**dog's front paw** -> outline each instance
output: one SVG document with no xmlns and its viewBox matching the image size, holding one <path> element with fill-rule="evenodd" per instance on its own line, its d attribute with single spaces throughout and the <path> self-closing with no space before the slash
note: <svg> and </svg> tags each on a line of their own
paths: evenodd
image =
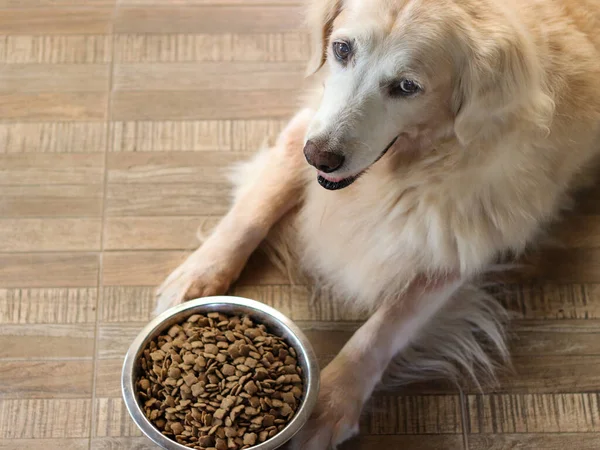
<svg viewBox="0 0 600 450">
<path fill-rule="evenodd" d="M 353 379 L 352 374 L 339 372 L 344 369 L 336 366 L 334 362 L 325 368 L 321 377 L 321 386 L 317 405 L 308 422 L 292 440 L 289 446 L 290 450 L 325 450 L 334 449 L 341 443 L 358 434 L 359 430 L 359 421 L 363 403 L 360 393 Z"/>
<path fill-rule="evenodd" d="M 216 254 L 204 246 L 195 251 L 182 265 L 175 269 L 157 290 L 156 299 L 156 306 L 154 314 L 158 315 L 171 307 L 190 299 L 225 294 L 236 277 L 233 261 L 229 261 L 220 254 Z"/>
</svg>

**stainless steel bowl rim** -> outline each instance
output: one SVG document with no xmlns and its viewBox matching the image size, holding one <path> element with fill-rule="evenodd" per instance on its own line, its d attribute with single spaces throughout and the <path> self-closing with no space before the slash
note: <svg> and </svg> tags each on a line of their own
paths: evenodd
<svg viewBox="0 0 600 450">
<path fill-rule="evenodd" d="M 313 348 L 305 334 L 287 317 L 275 309 L 260 302 L 241 297 L 229 296 L 215 296 L 192 300 L 172 308 L 159 315 L 143 328 L 131 345 L 125 357 L 122 373 L 121 382 L 122 394 L 128 411 L 133 420 L 143 433 L 156 444 L 168 450 L 189 450 L 190 447 L 182 445 L 164 435 L 147 419 L 138 402 L 135 387 L 134 372 L 138 358 L 146 345 L 154 336 L 155 331 L 165 328 L 164 323 L 177 316 L 196 310 L 202 314 L 201 307 L 208 307 L 212 310 L 219 311 L 219 305 L 227 307 L 240 307 L 252 310 L 258 316 L 267 316 L 279 323 L 287 332 L 285 338 L 291 340 L 297 351 L 303 358 L 306 366 L 304 376 L 304 381 L 306 385 L 304 397 L 295 415 L 283 430 L 273 437 L 264 442 L 254 446 L 250 450 L 273 450 L 279 448 L 293 437 L 307 421 L 316 404 L 319 390 L 319 371 L 316 357 Z"/>
</svg>

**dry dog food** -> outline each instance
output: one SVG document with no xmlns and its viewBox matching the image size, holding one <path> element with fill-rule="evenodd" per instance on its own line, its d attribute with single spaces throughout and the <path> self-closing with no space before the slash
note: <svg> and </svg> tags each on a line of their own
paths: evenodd
<svg viewBox="0 0 600 450">
<path fill-rule="evenodd" d="M 245 449 L 267 440 L 282 430 L 295 414 L 303 394 L 303 380 L 295 349 L 287 344 L 279 337 L 269 333 L 264 325 L 255 323 L 249 317 L 229 316 L 215 312 L 205 315 L 195 314 L 181 324 L 171 327 L 168 332 L 149 343 L 141 358 L 142 374 L 136 383 L 139 401 L 148 419 L 165 435 L 181 444 L 195 449 L 212 450 Z"/>
</svg>

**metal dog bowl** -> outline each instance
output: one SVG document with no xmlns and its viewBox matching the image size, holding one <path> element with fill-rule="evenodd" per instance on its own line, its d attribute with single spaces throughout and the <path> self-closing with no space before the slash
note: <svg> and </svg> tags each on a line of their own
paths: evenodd
<svg viewBox="0 0 600 450">
<path fill-rule="evenodd" d="M 251 447 L 252 450 L 275 450 L 291 439 L 307 421 L 316 404 L 319 387 L 319 370 L 315 354 L 310 343 L 302 331 L 288 318 L 276 310 L 260 302 L 239 297 L 217 296 L 193 300 L 172 308 L 152 320 L 139 334 L 130 347 L 125 358 L 122 373 L 122 394 L 127 408 L 135 423 L 146 436 L 161 447 L 168 450 L 186 450 L 190 448 L 180 444 L 162 434 L 146 417 L 140 406 L 136 393 L 135 384 L 140 368 L 138 361 L 148 343 L 173 325 L 181 323 L 194 314 L 206 314 L 210 312 L 219 312 L 231 315 L 247 315 L 257 322 L 263 324 L 274 334 L 280 336 L 297 350 L 298 362 L 303 372 L 304 392 L 296 414 L 282 431 L 264 442 Z"/>
</svg>

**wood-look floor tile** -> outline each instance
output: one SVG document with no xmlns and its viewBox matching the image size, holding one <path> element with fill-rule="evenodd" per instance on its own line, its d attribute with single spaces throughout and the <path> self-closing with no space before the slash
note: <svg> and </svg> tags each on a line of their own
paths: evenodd
<svg viewBox="0 0 600 450">
<path fill-rule="evenodd" d="M 233 6 L 171 7 L 159 6 L 150 8 L 122 6 L 118 8 L 114 28 L 115 33 L 157 33 L 221 33 L 276 32 L 303 29 L 303 9 L 296 6 L 265 6 L 258 8 L 245 6 Z"/>
<path fill-rule="evenodd" d="M 527 356 L 512 357 L 512 362 L 514 369 L 514 373 L 500 376 L 500 384 L 496 387 L 486 387 L 486 393 L 542 393 L 551 394 L 555 393 L 588 392 L 597 390 L 600 385 L 600 356 L 596 355 L 578 356 L 542 356 L 538 357 L 531 355 Z M 471 393 L 479 392 L 477 386 L 466 390 Z"/>
<path fill-rule="evenodd" d="M 91 411 L 91 399 L 0 399 L 0 439 L 32 439 L 55 438 L 84 438 L 90 436 Z"/>
<path fill-rule="evenodd" d="M 118 286 L 122 285 L 145 286 L 159 285 L 168 274 L 172 270 L 179 264 L 183 262 L 187 256 L 189 252 L 177 251 L 132 251 L 130 252 L 109 252 L 104 254 L 103 269 L 103 280 L 104 286 Z"/>
<path fill-rule="evenodd" d="M 57 92 L 53 93 L 0 93 L 0 119 L 4 120 L 25 121 L 92 121 L 105 120 L 108 97 L 107 93 L 99 92 Z"/>
<path fill-rule="evenodd" d="M 92 438 L 90 450 L 156 450 L 156 445 L 146 437 L 105 437 L 101 438 Z"/>
<path fill-rule="evenodd" d="M 152 183 L 156 184 L 171 183 L 188 183 L 192 184 L 197 182 L 221 184 L 228 183 L 227 175 L 233 165 L 249 159 L 249 155 L 239 152 L 129 152 L 109 154 L 107 163 L 108 177 L 109 183 Z M 0 170 L 2 162 L 0 155 Z M 0 182 L 2 173 L 0 172 Z"/>
<path fill-rule="evenodd" d="M 246 120 L 234 121 L 232 124 L 232 142 L 234 150 L 254 152 L 262 148 L 266 141 L 271 145 L 274 143 L 276 138 L 286 125 L 287 121 L 285 120 Z"/>
<path fill-rule="evenodd" d="M 512 355 L 519 356 L 531 355 L 544 356 L 596 356 L 600 355 L 600 321 L 596 319 L 580 320 L 565 320 L 516 320 L 510 324 L 511 334 L 516 334 L 511 341 L 510 351 Z"/>
<path fill-rule="evenodd" d="M 217 61 L 291 61 L 305 62 L 309 59 L 311 47 L 308 32 L 289 32 L 261 33 L 178 34 L 122 34 L 114 36 L 115 61 L 125 63 L 149 63 L 156 62 L 163 63 Z"/>
<path fill-rule="evenodd" d="M 111 36 L 107 35 L 48 35 L 42 36 L 20 35 L 0 36 L 0 62 L 8 64 L 53 64 L 76 63 L 82 64 L 107 63 L 111 61 Z M 19 2 L 23 0 L 13 0 Z"/>
<path fill-rule="evenodd" d="M 381 434 L 385 435 L 394 434 L 458 434 L 462 432 L 462 421 L 460 397 L 455 395 L 402 396 L 384 395 L 376 395 L 369 403 L 366 409 L 366 415 L 370 418 L 366 424 L 368 434 L 375 435 Z"/>
<path fill-rule="evenodd" d="M 99 217 L 102 213 L 102 198 L 103 190 L 101 185 L 47 185 L 43 186 L 3 186 L 0 192 L 0 207 L 3 217 L 23 218 L 32 217 Z"/>
<path fill-rule="evenodd" d="M 150 152 L 173 151 L 224 151 L 231 150 L 232 125 L 230 120 L 206 120 L 202 121 L 135 121 L 111 122 L 111 152 Z"/>
<path fill-rule="evenodd" d="M 60 7 L 93 7 L 112 6 L 119 0 L 0 0 L 0 8 L 37 8 Z"/>
<path fill-rule="evenodd" d="M 92 153 L 47 154 L 25 153 L 0 154 L 0 185 L 77 184 L 102 184 L 104 173 L 104 155 Z"/>
<path fill-rule="evenodd" d="M 311 287 L 300 285 L 288 285 L 288 281 L 283 274 L 279 274 L 280 285 L 259 285 L 253 280 L 251 267 L 247 272 L 238 284 L 233 287 L 232 294 L 257 300 L 267 304 L 283 312 L 294 320 L 307 321 L 334 322 L 345 321 L 356 321 L 365 320 L 368 316 L 363 312 L 352 310 L 339 301 L 340 299 L 325 290 L 315 293 Z"/>
<path fill-rule="evenodd" d="M 109 87 L 109 74 L 110 66 L 106 64 L 41 64 L 37 65 L 29 64 L 7 64 L 0 73 L 0 92 L 22 92 L 26 93 L 35 92 L 82 92 L 107 91 Z"/>
<path fill-rule="evenodd" d="M 119 397 L 115 398 L 96 398 L 96 417 L 94 417 L 95 427 L 94 426 L 95 434 L 93 437 L 135 437 L 142 436 L 141 432 L 130 417 L 123 400 Z"/>
<path fill-rule="evenodd" d="M 569 433 L 600 432 L 600 407 L 597 393 L 566 393 L 564 394 L 530 394 L 468 395 L 467 400 L 467 424 L 466 428 L 468 432 L 480 434 L 499 433 L 550 433 L 565 432 Z"/>
<path fill-rule="evenodd" d="M 237 119 L 284 118 L 290 117 L 297 109 L 299 103 L 297 90 L 277 90 L 240 92 L 232 91 L 194 91 L 186 92 L 165 90 L 145 92 L 119 91 L 113 93 L 112 102 L 112 117 L 119 121 L 144 120 L 187 120 L 210 119 Z"/>
<path fill-rule="evenodd" d="M 238 91 L 235 95 L 242 96 L 248 91 L 263 90 L 286 90 L 301 87 L 305 76 L 305 64 L 296 62 L 279 62 L 275 63 L 257 62 L 206 62 L 198 63 L 144 64 L 117 64 L 114 71 L 113 84 L 115 90 L 132 91 L 165 91 L 221 90 Z M 4 86 L 0 76 L 0 89 Z M 13 74 L 8 74 L 8 78 Z"/>
<path fill-rule="evenodd" d="M 89 358 L 94 358 L 94 324 L 30 324 L 25 326 L 21 324 L 9 325 L 5 324 L 0 327 L 0 358 L 19 359 L 34 359 Z M 11 379 L 7 383 L 11 386 Z M 45 385 L 44 381 L 39 385 Z"/>
<path fill-rule="evenodd" d="M 100 324 L 98 331 L 98 359 L 118 359 L 122 361 L 130 345 L 138 334 L 146 324 L 146 322 L 135 322 L 131 323 Z"/>
<path fill-rule="evenodd" d="M 302 6 L 302 0 L 171 0 L 170 4 L 178 6 L 203 5 L 217 6 L 218 5 L 229 6 L 236 5 L 249 6 L 282 5 L 289 5 Z M 164 6 L 164 2 L 160 0 L 117 0 L 120 5 L 129 6 Z"/>
<path fill-rule="evenodd" d="M 597 300 L 600 294 L 600 284 L 579 284 L 533 283 L 518 285 L 507 285 L 495 290 L 494 294 L 507 309 L 524 319 L 600 319 L 600 304 Z"/>
<path fill-rule="evenodd" d="M 61 35 L 74 34 L 105 34 L 110 33 L 113 7 L 83 8 L 54 7 L 50 6 L 43 8 L 9 9 L 4 10 L 0 16 L 0 34 L 7 35 L 36 35 L 57 34 Z"/>
<path fill-rule="evenodd" d="M 206 215 L 224 215 L 230 207 L 228 184 L 224 182 L 218 183 L 172 184 L 148 184 L 144 183 L 128 184 L 110 184 L 107 188 L 107 203 L 106 208 L 107 216 L 175 216 Z"/>
<path fill-rule="evenodd" d="M 0 254 L 0 287 L 10 288 L 15 287 L 84 287 L 97 285 L 99 264 L 98 255 L 93 253 L 43 253 L 9 254 Z"/>
<path fill-rule="evenodd" d="M 45 218 L 43 219 L 0 219 L 0 252 L 25 252 L 48 251 L 66 251 L 99 250 L 101 237 L 101 218 L 61 219 Z"/>
<path fill-rule="evenodd" d="M 96 373 L 95 396 L 98 398 L 117 398 L 121 396 L 121 373 L 123 365 L 124 353 L 120 358 L 114 359 L 101 359 L 96 362 Z M 140 330 L 143 326 L 140 323 Z"/>
<path fill-rule="evenodd" d="M 43 122 L 41 123 L 0 123 L 0 154 L 9 153 L 102 153 L 107 149 L 106 135 L 107 124 L 103 122 Z"/>
<path fill-rule="evenodd" d="M 517 434 L 492 434 L 476 435 L 472 434 L 468 436 L 469 450 L 498 450 L 515 449 L 564 450 L 568 448 L 580 450 L 597 450 L 600 439 L 600 433 L 541 433 L 537 434 L 529 433 L 519 433 Z"/>
<path fill-rule="evenodd" d="M 0 439 L 0 450 L 30 450 L 34 449 L 53 450 L 89 450 L 89 439 Z"/>
<path fill-rule="evenodd" d="M 600 216 L 594 215 L 574 215 L 566 218 L 551 235 L 559 243 L 569 248 L 595 248 L 600 247 Z"/>
<path fill-rule="evenodd" d="M 221 218 L 212 216 L 198 217 L 111 217 L 105 221 L 104 246 L 105 250 L 163 250 L 174 249 L 189 250 L 197 248 L 199 243 L 197 235 L 200 229 L 203 236 L 209 235 Z"/>
<path fill-rule="evenodd" d="M 342 307 L 325 294 L 317 295 L 315 301 L 311 301 L 312 297 L 308 288 L 301 286 L 291 286 L 287 284 L 276 283 L 269 285 L 237 285 L 231 290 L 231 294 L 257 300 L 275 308 L 295 321 L 331 323 L 331 328 L 336 328 L 340 323 L 365 320 L 368 315 Z M 164 280 L 161 275 L 153 283 L 135 286 L 123 284 L 114 286 L 108 285 L 103 288 L 103 297 L 100 303 L 100 320 L 104 322 L 126 322 L 149 321 L 154 306 L 156 285 Z M 111 252 L 104 255 L 110 259 L 113 253 L 117 253 L 116 261 L 110 263 L 114 266 L 115 275 L 110 279 L 119 283 L 127 283 L 127 276 L 118 276 L 119 268 L 126 267 L 131 260 L 136 262 L 145 255 L 159 255 L 164 252 L 138 252 L 129 259 L 126 252 Z M 173 259 L 173 264 L 178 264 L 179 256 L 187 253 L 167 252 L 165 259 Z M 273 269 L 272 273 L 262 274 L 263 278 L 269 275 L 272 280 L 282 281 L 283 276 Z M 262 280 L 255 277 L 254 282 L 258 282 Z M 142 279 L 137 281 L 150 281 Z"/>
<path fill-rule="evenodd" d="M 151 318 L 152 312 L 155 306 L 154 302 L 156 286 L 104 286 L 102 289 L 102 297 L 99 303 L 99 322 L 148 322 Z"/>
<path fill-rule="evenodd" d="M 185 260 L 190 252 L 176 251 L 130 251 L 122 252 L 117 251 L 104 253 L 103 270 L 103 280 L 104 286 L 156 286 L 163 281 L 169 273 Z M 246 275 L 242 275 L 240 282 L 244 283 L 244 279 L 250 279 L 256 284 L 272 285 L 285 283 L 287 278 L 273 266 L 266 265 L 260 257 L 252 257 Z"/>
<path fill-rule="evenodd" d="M 0 399 L 25 399 L 48 398 L 64 399 L 71 398 L 87 398 L 92 396 L 92 380 L 93 362 L 89 359 L 77 361 L 0 361 Z"/>
<path fill-rule="evenodd" d="M 525 263 L 529 264 L 524 270 L 514 274 L 507 274 L 507 279 L 510 280 L 536 281 L 562 283 L 600 283 L 600 248 L 576 248 L 574 249 L 546 249 L 530 255 L 526 258 Z"/>
<path fill-rule="evenodd" d="M 274 265 L 266 258 L 264 254 L 259 251 L 251 256 L 245 268 L 234 286 L 257 285 L 289 285 L 291 280 L 288 274 L 283 273 L 279 268 Z"/>
<path fill-rule="evenodd" d="M 430 450 L 459 450 L 463 449 L 463 440 L 462 436 L 452 435 L 396 435 L 376 436 L 362 435 L 344 444 L 339 447 L 340 450 L 378 450 L 391 449 Z"/>
<path fill-rule="evenodd" d="M 5 324 L 87 324 L 94 323 L 96 319 L 97 289 L 93 288 L 32 288 L 0 289 L 0 323 Z"/>
</svg>

